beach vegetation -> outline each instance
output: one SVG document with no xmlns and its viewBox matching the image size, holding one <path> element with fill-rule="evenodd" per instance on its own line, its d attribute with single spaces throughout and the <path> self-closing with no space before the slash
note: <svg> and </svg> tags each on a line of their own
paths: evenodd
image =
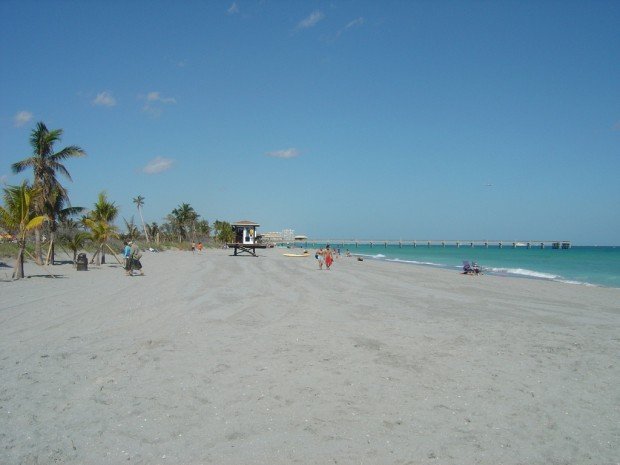
<svg viewBox="0 0 620 465">
<path fill-rule="evenodd" d="M 133 215 L 129 221 L 123 218 L 127 232 L 121 236 L 126 240 L 132 241 L 136 240 L 140 238 L 140 231 L 134 221 Z"/>
<path fill-rule="evenodd" d="M 158 244 L 160 243 L 160 229 L 158 223 L 154 222 L 153 221 L 150 225 L 145 223 L 145 227 L 148 232 L 149 236 L 153 240 Z"/>
<path fill-rule="evenodd" d="M 184 240 L 188 240 L 191 238 L 195 242 L 195 223 L 199 216 L 191 205 L 187 203 L 182 203 L 170 213 L 167 217 L 171 232 L 175 233 L 180 244 Z"/>
<path fill-rule="evenodd" d="M 213 229 L 215 233 L 215 239 L 222 243 L 226 243 L 234 241 L 235 236 L 232 227 L 230 223 L 225 221 L 216 220 L 213 224 Z"/>
<path fill-rule="evenodd" d="M 19 279 L 24 278 L 24 255 L 26 252 L 26 245 L 27 235 L 32 231 L 40 229 L 48 217 L 38 214 L 34 203 L 40 194 L 39 188 L 31 187 L 25 180 L 20 186 L 10 186 L 4 189 L 4 193 L 3 197 L 4 205 L 0 207 L 0 223 L 2 227 L 11 233 L 17 241 L 18 251 L 13 272 L 13 279 Z"/>
<path fill-rule="evenodd" d="M 88 241 L 93 239 L 91 235 L 85 231 L 78 231 L 70 237 L 65 238 L 65 239 L 62 243 L 67 246 L 68 249 L 72 251 L 73 254 L 72 259 L 74 264 L 76 263 L 77 255 L 79 251 L 84 249 Z"/>
<path fill-rule="evenodd" d="M 94 220 L 90 218 L 85 218 L 85 224 L 90 230 L 90 236 L 92 240 L 97 246 L 96 252 L 91 259 L 91 263 L 95 263 L 97 266 L 105 263 L 104 258 L 105 250 L 106 248 L 115 255 L 115 253 L 108 243 L 109 240 L 113 238 L 119 238 L 120 235 L 116 226 L 103 220 Z"/>
<path fill-rule="evenodd" d="M 142 212 L 142 208 L 144 205 L 145 197 L 138 195 L 138 196 L 132 199 L 133 203 L 136 205 L 139 215 L 141 219 L 143 229 L 147 243 L 150 242 L 149 235 L 148 231 L 145 224 Z"/>
<path fill-rule="evenodd" d="M 115 202 L 109 201 L 106 192 L 103 191 L 98 194 L 98 198 L 93 208 L 84 219 L 84 223 L 91 231 L 94 240 L 98 243 L 101 238 L 103 242 L 99 248 L 98 246 L 97 259 L 98 264 L 105 264 L 105 245 L 108 239 L 112 237 L 118 237 L 118 230 L 113 224 L 118 215 L 119 209 Z M 97 230 L 96 232 L 93 227 Z"/>
<path fill-rule="evenodd" d="M 16 174 L 32 168 L 34 177 L 33 186 L 38 195 L 31 200 L 37 216 L 45 216 L 50 219 L 50 225 L 54 225 L 57 211 L 55 207 L 61 198 L 64 203 L 68 204 L 69 200 L 67 191 L 58 180 L 58 173 L 71 181 L 71 177 L 68 170 L 62 162 L 68 159 L 85 156 L 86 152 L 78 146 L 74 145 L 65 147 L 58 152 L 54 152 L 54 144 L 60 141 L 63 133 L 62 129 L 49 130 L 43 122 L 39 122 L 31 132 L 30 143 L 33 151 L 32 155 L 12 165 L 12 171 Z M 42 264 L 42 246 L 41 227 L 36 227 L 35 232 L 35 259 L 37 263 Z M 53 253 L 53 248 L 49 249 Z"/>
<path fill-rule="evenodd" d="M 206 219 L 201 219 L 196 221 L 195 226 L 196 235 L 198 240 L 205 241 L 210 237 L 211 233 L 211 227 Z"/>
<path fill-rule="evenodd" d="M 49 244 L 45 262 L 46 265 L 55 263 L 55 249 L 57 242 L 58 231 L 66 230 L 67 226 L 72 225 L 68 222 L 74 214 L 76 215 L 86 210 L 82 207 L 75 207 L 68 205 L 68 198 L 62 195 L 58 189 L 54 189 L 51 194 L 49 201 L 45 205 L 45 213 L 49 220 L 46 224 L 49 232 Z"/>
</svg>

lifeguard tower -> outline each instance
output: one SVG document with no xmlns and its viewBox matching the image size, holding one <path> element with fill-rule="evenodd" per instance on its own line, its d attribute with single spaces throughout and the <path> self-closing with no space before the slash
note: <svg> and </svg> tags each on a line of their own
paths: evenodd
<svg viewBox="0 0 620 465">
<path fill-rule="evenodd" d="M 233 248 L 235 256 L 242 253 L 246 253 L 256 257 L 256 248 L 266 248 L 266 245 L 261 244 L 257 244 L 257 229 L 260 225 L 254 222 L 246 220 L 242 220 L 231 224 L 234 234 L 234 243 L 227 243 L 228 247 Z"/>
</svg>

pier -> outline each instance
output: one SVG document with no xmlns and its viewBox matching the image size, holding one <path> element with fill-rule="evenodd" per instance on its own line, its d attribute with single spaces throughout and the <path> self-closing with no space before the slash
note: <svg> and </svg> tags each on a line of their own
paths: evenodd
<svg viewBox="0 0 620 465">
<path fill-rule="evenodd" d="M 296 243 L 305 245 L 305 247 L 312 247 L 324 244 L 331 244 L 332 246 L 351 247 L 356 247 L 363 245 L 372 247 L 382 247 L 387 248 L 388 246 L 409 247 L 440 247 L 453 246 L 458 248 L 463 247 L 482 247 L 487 248 L 491 247 L 502 248 L 538 248 L 543 249 L 549 247 L 553 249 L 571 249 L 571 242 L 566 240 L 526 240 L 522 241 L 508 240 L 426 240 L 370 240 L 348 239 L 307 239 L 303 241 L 297 241 Z"/>
</svg>

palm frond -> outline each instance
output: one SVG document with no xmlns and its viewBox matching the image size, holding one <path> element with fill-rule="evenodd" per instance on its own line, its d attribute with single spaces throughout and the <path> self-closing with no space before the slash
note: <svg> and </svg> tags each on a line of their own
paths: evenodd
<svg viewBox="0 0 620 465">
<path fill-rule="evenodd" d="M 87 155 L 83 149 L 76 145 L 72 145 L 64 148 L 60 151 L 54 154 L 50 157 L 53 161 L 57 162 L 71 158 L 82 157 Z"/>
</svg>

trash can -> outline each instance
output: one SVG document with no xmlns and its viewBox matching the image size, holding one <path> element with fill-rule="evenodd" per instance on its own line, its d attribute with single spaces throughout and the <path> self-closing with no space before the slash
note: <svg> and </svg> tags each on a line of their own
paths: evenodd
<svg viewBox="0 0 620 465">
<path fill-rule="evenodd" d="M 77 266 L 77 271 L 87 271 L 88 269 L 88 262 L 87 257 L 85 253 L 82 253 L 78 254 L 76 262 Z"/>
</svg>

